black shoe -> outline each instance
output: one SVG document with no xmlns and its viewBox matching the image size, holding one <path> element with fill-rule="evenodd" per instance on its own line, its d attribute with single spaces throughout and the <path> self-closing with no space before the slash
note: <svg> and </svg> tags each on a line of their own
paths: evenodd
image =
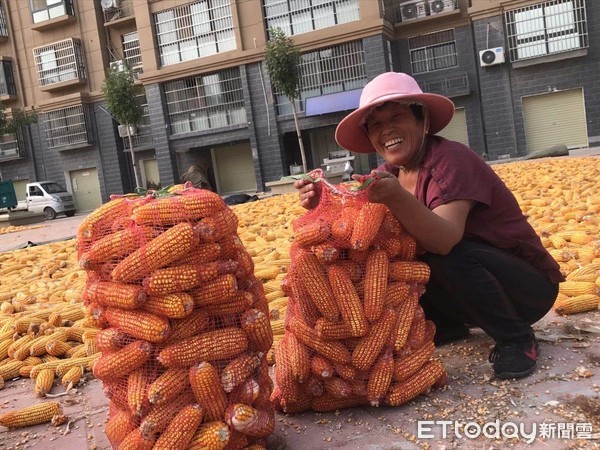
<svg viewBox="0 0 600 450">
<path fill-rule="evenodd" d="M 497 343 L 489 356 L 489 361 L 492 365 L 497 378 L 504 379 L 521 378 L 529 375 L 535 370 L 537 357 L 539 356 L 539 344 L 534 337 L 526 342 L 515 342 Z"/>
<path fill-rule="evenodd" d="M 437 328 L 434 336 L 434 342 L 435 346 L 442 346 L 449 343 L 463 339 L 469 336 L 470 332 L 468 328 L 464 325 L 460 326 L 450 327 Z"/>
</svg>

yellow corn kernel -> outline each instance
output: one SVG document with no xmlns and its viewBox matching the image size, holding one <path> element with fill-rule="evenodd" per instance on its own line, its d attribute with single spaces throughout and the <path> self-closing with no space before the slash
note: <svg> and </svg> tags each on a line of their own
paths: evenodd
<svg viewBox="0 0 600 450">
<path fill-rule="evenodd" d="M 60 404 L 56 402 L 46 402 L 16 410 L 10 411 L 0 415 L 0 425 L 10 428 L 15 428 L 26 427 L 50 422 L 55 415 L 62 415 L 62 408 Z"/>
</svg>

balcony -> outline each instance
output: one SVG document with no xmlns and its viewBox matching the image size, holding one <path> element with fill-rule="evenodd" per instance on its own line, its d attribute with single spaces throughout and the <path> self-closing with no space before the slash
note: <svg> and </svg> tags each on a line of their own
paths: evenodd
<svg viewBox="0 0 600 450">
<path fill-rule="evenodd" d="M 12 160 L 17 158 L 21 158 L 26 156 L 26 147 L 24 143 L 23 133 L 20 129 L 18 132 L 11 134 L 7 134 L 1 137 L 0 138 L 0 161 Z"/>
<path fill-rule="evenodd" d="M 106 27 L 124 23 L 135 19 L 135 13 L 132 0 L 102 0 L 101 3 L 103 9 L 104 19 L 104 26 Z"/>
<path fill-rule="evenodd" d="M 459 75 L 451 77 L 450 76 L 439 80 L 420 82 L 424 92 L 439 94 L 450 98 L 468 95 L 471 93 L 469 78 L 467 72 Z"/>
<path fill-rule="evenodd" d="M 48 29 L 57 28 L 63 26 L 67 23 L 75 21 L 74 8 L 71 0 L 30 0 L 30 4 L 32 15 L 32 22 L 31 29 L 37 31 L 44 31 Z"/>
<path fill-rule="evenodd" d="M 450 15 L 460 13 L 458 0 L 418 0 L 410 1 L 384 0 L 385 14 L 385 19 L 396 25 L 398 25 L 431 20 Z"/>
<path fill-rule="evenodd" d="M 61 89 L 83 83 L 87 79 L 82 52 L 81 43 L 79 39 L 71 38 L 46 46 L 33 49 L 34 57 L 37 69 L 40 89 L 46 91 Z"/>
<path fill-rule="evenodd" d="M 13 100 L 17 98 L 15 82 L 12 69 L 12 61 L 10 57 L 0 57 L 0 101 L 9 101 Z"/>
</svg>

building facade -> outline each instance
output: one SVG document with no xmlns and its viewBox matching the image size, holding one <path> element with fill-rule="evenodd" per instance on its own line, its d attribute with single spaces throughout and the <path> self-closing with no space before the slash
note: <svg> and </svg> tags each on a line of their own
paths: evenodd
<svg viewBox="0 0 600 450">
<path fill-rule="evenodd" d="M 415 77 L 424 91 L 448 95 L 456 105 L 455 117 L 441 135 L 466 143 L 488 160 L 517 157 L 561 143 L 570 148 L 600 145 L 600 86 L 597 74 L 600 64 L 600 50 L 595 44 L 600 36 L 600 2 L 589 0 L 410 0 L 0 0 L 0 100 L 6 112 L 36 110 L 39 121 L 16 134 L 3 136 L 0 145 L 0 177 L 13 180 L 19 198 L 24 198 L 27 181 L 52 180 L 63 184 L 73 193 L 78 211 L 90 211 L 113 195 L 129 192 L 135 188 L 131 151 L 144 188 L 154 188 L 176 183 L 191 164 L 199 165 L 207 174 L 213 188 L 222 195 L 266 190 L 265 184 L 297 171 L 301 158 L 289 101 L 273 89 L 263 60 L 270 28 L 281 27 L 301 49 L 301 89 L 297 107 L 309 169 L 320 167 L 331 152 L 340 150 L 333 137 L 336 124 L 357 105 L 362 87 L 377 75 L 388 70 L 407 72 Z M 129 66 L 143 89 L 144 119 L 129 144 L 110 115 L 100 92 L 107 68 L 118 70 Z M 374 155 L 356 155 L 353 164 L 356 173 L 365 173 L 379 162 Z"/>
</svg>

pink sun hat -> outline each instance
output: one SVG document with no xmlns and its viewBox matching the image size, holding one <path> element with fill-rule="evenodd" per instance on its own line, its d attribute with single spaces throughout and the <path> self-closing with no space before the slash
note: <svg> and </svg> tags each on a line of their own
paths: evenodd
<svg viewBox="0 0 600 450">
<path fill-rule="evenodd" d="M 343 119 L 336 128 L 335 137 L 338 144 L 344 148 L 353 152 L 364 153 L 376 152 L 369 139 L 364 124 L 365 115 L 374 107 L 389 102 L 416 103 L 425 106 L 429 117 L 429 134 L 434 134 L 446 127 L 454 115 L 455 107 L 451 100 L 441 95 L 429 93 L 423 93 L 414 78 L 404 73 L 388 72 L 376 77 L 363 88 L 360 99 L 358 108 Z"/>
</svg>

